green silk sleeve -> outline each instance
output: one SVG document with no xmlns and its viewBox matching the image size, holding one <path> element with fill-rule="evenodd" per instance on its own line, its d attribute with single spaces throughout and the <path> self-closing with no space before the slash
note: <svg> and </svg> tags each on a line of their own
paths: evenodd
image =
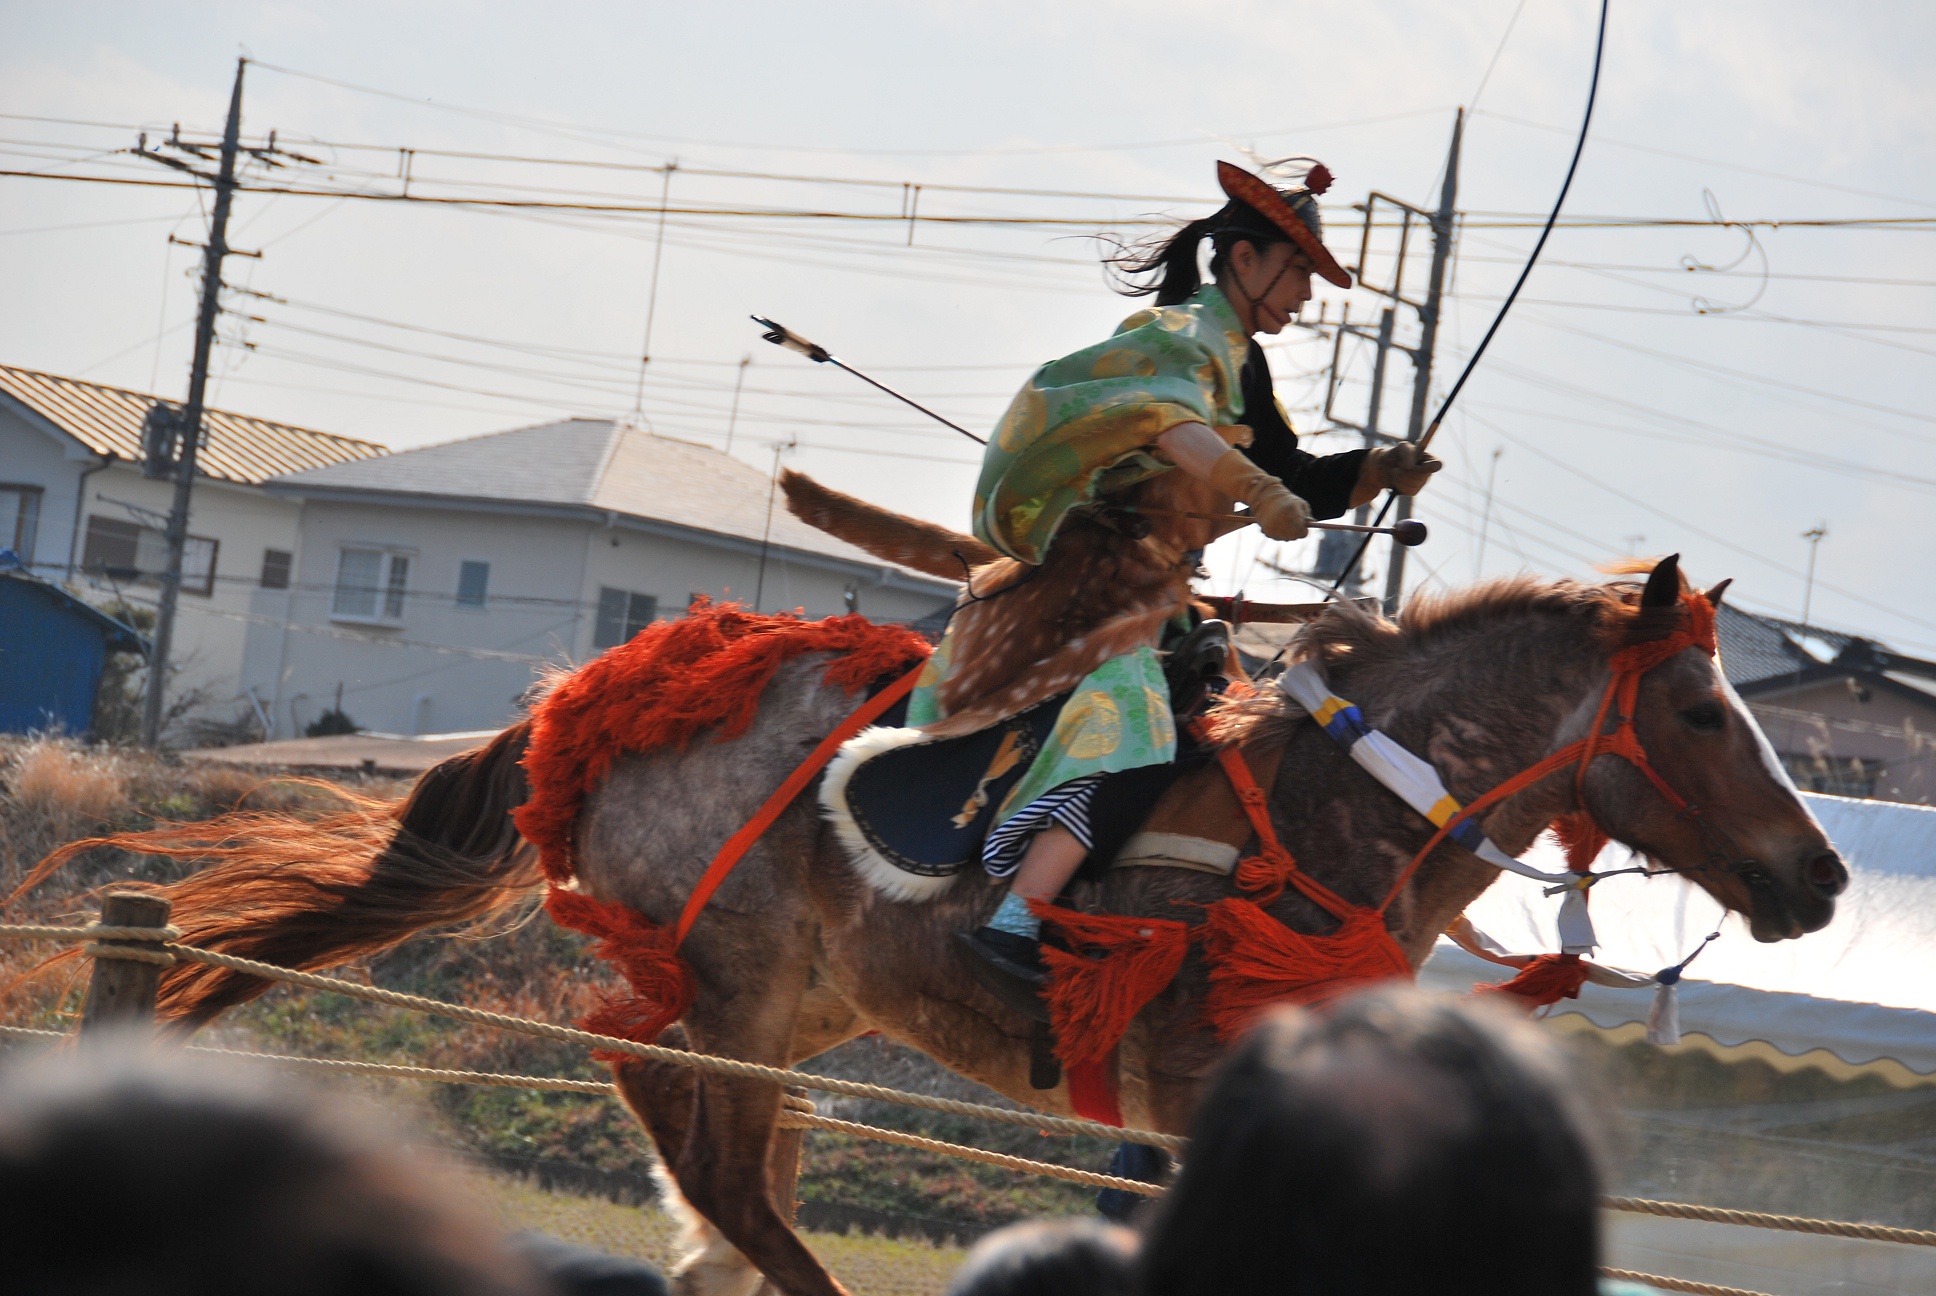
<svg viewBox="0 0 1936 1296">
<path fill-rule="evenodd" d="M 1115 490 L 1168 469 L 1144 454 L 1170 427 L 1193 421 L 1216 427 L 1242 415 L 1238 376 L 1249 342 L 1214 284 L 1184 304 L 1142 311 L 1126 320 L 1111 339 L 1041 367 L 1016 396 L 989 443 L 975 494 L 973 526 L 976 536 L 1007 556 L 1039 565 L 1069 510 L 1094 499 L 1102 483 Z"/>
</svg>

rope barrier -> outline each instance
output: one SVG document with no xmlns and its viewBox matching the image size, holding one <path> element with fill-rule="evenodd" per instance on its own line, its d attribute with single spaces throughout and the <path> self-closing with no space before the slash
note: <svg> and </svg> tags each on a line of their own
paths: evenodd
<svg viewBox="0 0 1936 1296">
<path fill-rule="evenodd" d="M 1181 1151 L 1188 1140 L 1141 1130 L 1121 1130 L 1093 1122 L 985 1106 L 629 1041 L 461 1006 L 170 943 L 168 955 L 393 1006 L 725 1074 L 1059 1132 L 1089 1134 Z M 1936 1232 L 1751 1212 L 1637 1198 L 1607 1197 L 1601 1203 L 1607 1209 L 1681 1219 L 1921 1246 L 1936 1246 Z M 313 1059 L 191 1046 L 188 1051 L 300 1067 L 440 1082 L 560 1090 L 616 1097 L 616 1086 L 598 1082 L 437 1069 L 333 1059 Z M 787 1110 L 779 1123 L 847 1133 L 1058 1178 L 1155 1196 L 1163 1192 L 1158 1186 L 929 1139 L 892 1130 Z M 179 935 L 176 929 L 0 925 L 0 937 L 142 939 Z M 1691 1283 L 1608 1270 L 1609 1274 L 1676 1290 L 1732 1296 L 1738 1289 Z M 0 1038 L 60 1040 L 63 1033 L 0 1025 Z M 153 951 L 89 945 L 82 952 L 110 958 L 150 955 Z"/>
<path fill-rule="evenodd" d="M 1602 1268 L 1600 1272 L 1607 1277 L 1638 1283 L 1664 1290 L 1693 1293 L 1697 1296 L 1769 1296 L 1752 1290 L 1704 1283 L 1683 1279 L 1612 1268 Z"/>
<path fill-rule="evenodd" d="M 1731 1224 L 1832 1236 L 1924 1246 L 1936 1246 L 1936 1232 L 1732 1210 L 1678 1203 L 1609 1196 L 1601 1204 L 1611 1209 L 1681 1219 Z"/>
<path fill-rule="evenodd" d="M 165 950 L 179 960 L 210 965 L 392 1006 L 482 1025 L 747 1079 L 755 1079 L 1005 1123 L 1029 1128 L 1133 1142 L 1180 1152 L 1187 1139 L 1140 1129 L 1121 1129 L 1091 1121 L 963 1102 L 664 1047 L 504 1015 L 172 943 Z M 86 928 L 0 926 L 0 939 L 18 936 L 72 938 L 93 934 Z M 128 957 L 129 947 L 103 947 L 98 957 Z M 159 929 L 117 929 L 144 932 L 146 939 Z"/>
<path fill-rule="evenodd" d="M 1104 1188 L 1113 1188 L 1149 1196 L 1163 1196 L 1165 1189 L 1160 1185 L 1052 1164 L 927 1138 L 899 1131 L 783 1109 L 778 1121 L 781 1128 L 813 1128 L 902 1145 L 964 1159 L 982 1162 L 1013 1170 Z"/>
</svg>

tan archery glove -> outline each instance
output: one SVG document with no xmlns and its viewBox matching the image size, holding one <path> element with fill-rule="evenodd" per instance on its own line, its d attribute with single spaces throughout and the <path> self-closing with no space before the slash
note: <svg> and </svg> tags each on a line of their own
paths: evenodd
<svg viewBox="0 0 1936 1296">
<path fill-rule="evenodd" d="M 1216 488 L 1250 507 L 1264 533 L 1273 540 L 1284 541 L 1302 539 L 1308 532 L 1312 515 L 1305 501 L 1293 493 L 1279 480 L 1255 465 L 1242 451 L 1232 448 L 1213 463 L 1207 479 Z"/>
<path fill-rule="evenodd" d="M 1357 484 L 1367 500 L 1374 497 L 1378 488 L 1389 489 L 1400 495 L 1413 496 L 1422 491 L 1432 475 L 1443 467 L 1443 462 L 1413 443 L 1407 442 L 1371 450 L 1367 455 Z"/>
</svg>

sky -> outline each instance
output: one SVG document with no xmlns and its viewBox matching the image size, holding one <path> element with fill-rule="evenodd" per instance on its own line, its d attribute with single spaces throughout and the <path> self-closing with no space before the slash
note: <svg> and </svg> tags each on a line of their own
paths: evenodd
<svg viewBox="0 0 1936 1296">
<path fill-rule="evenodd" d="M 1131 239 L 1215 208 L 1214 161 L 1312 154 L 1339 177 L 1326 199 L 1329 241 L 1346 265 L 1359 262 L 1358 213 L 1368 191 L 1434 206 L 1458 107 L 1470 108 L 1459 172 L 1459 231 L 1431 392 L 1434 407 L 1493 318 L 1557 194 L 1585 107 L 1598 7 L 1588 0 L 1016 4 L 355 3 L 32 4 L 0 2 L 0 171 L 163 181 L 184 177 L 117 149 L 219 132 L 239 56 L 247 56 L 243 136 L 299 154 L 247 171 L 252 184 L 393 197 L 477 199 L 676 209 L 608 212 L 250 193 L 237 196 L 230 260 L 212 405 L 404 449 L 572 416 L 626 417 L 771 469 L 777 461 L 873 501 L 965 530 L 978 447 L 844 374 L 764 344 L 748 315 L 773 317 L 964 426 L 985 434 L 1034 366 L 1102 339 L 1136 304 L 1112 293 L 1098 265 L 1100 232 Z M 1679 551 L 1696 581 L 1737 578 L 1729 597 L 1754 610 L 1852 631 L 1936 658 L 1936 593 L 1920 523 L 1936 499 L 1936 10 L 1928 4 L 1615 0 L 1595 116 L 1566 213 L 1621 220 L 1558 229 L 1433 447 L 1448 463 L 1417 506 L 1433 535 L 1409 556 L 1407 587 L 1446 587 L 1513 571 L 1589 577 L 1608 559 Z M 188 190 L 0 175 L 0 362 L 180 398 L 187 387 L 199 253 L 207 195 Z M 1209 589 L 1303 602 L 1313 543 L 1277 547 L 1249 532 L 1219 543 Z M 1349 449 L 1356 433 L 1321 434 L 1330 343 L 1296 330 L 1269 349 L 1281 399 L 1316 452 Z M 1348 342 L 1333 413 L 1357 422 L 1369 388 L 1366 349 Z M 1324 287 L 1307 313 L 1374 322 L 1381 298 Z M 1409 406 L 1409 365 L 1395 354 L 1382 425 Z M 1422 286 L 1429 243 L 1411 242 L 1406 295 Z M 1395 261 L 1381 229 L 1367 262 L 1382 283 Z M 1398 307 L 1399 340 L 1416 337 L 1416 312 Z M 1806 532 L 1822 526 L 1812 586 Z"/>
</svg>

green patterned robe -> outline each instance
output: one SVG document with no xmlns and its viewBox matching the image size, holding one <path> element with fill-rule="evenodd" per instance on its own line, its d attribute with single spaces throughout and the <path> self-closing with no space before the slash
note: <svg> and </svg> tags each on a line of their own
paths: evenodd
<svg viewBox="0 0 1936 1296">
<path fill-rule="evenodd" d="M 974 533 L 1000 553 L 1035 566 L 1041 564 L 1069 510 L 1171 469 L 1149 452 L 1160 435 L 1179 424 L 1198 421 L 1214 428 L 1238 422 L 1244 411 L 1238 378 L 1250 341 L 1221 290 L 1212 283 L 1183 304 L 1141 310 L 1124 321 L 1111 339 L 1040 367 L 1015 398 L 987 448 L 974 502 Z M 1083 776 L 1167 763 L 1176 756 L 1175 727 L 1157 652 L 1146 646 L 1105 662 L 1076 685 L 1043 749 L 996 812 L 997 825 L 1056 787 Z M 952 668 L 952 631 L 935 652 L 911 696 L 907 724 L 917 727 L 944 719 L 933 694 Z"/>
</svg>

